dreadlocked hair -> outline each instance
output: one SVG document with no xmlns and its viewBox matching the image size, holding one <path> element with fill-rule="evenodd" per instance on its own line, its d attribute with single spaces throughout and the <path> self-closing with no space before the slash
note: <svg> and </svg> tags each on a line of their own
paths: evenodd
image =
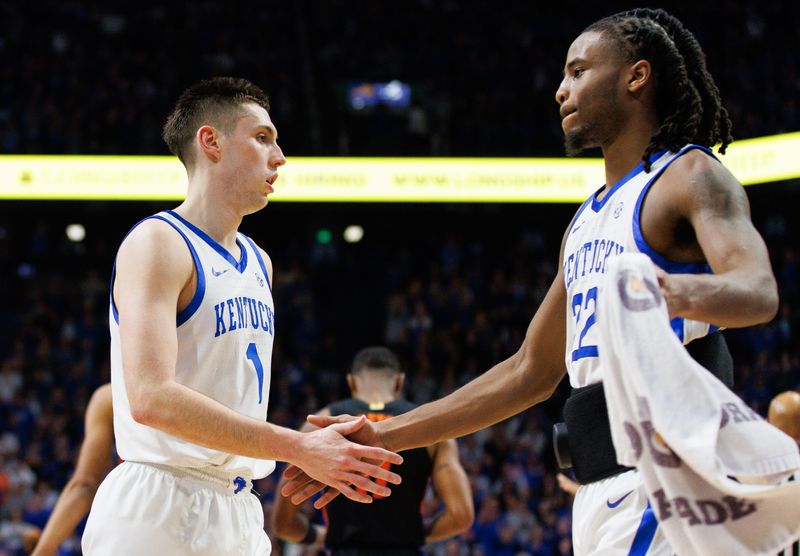
<svg viewBox="0 0 800 556">
<path fill-rule="evenodd" d="M 718 88 L 707 69 L 705 56 L 696 38 L 678 19 L 661 9 L 640 8 L 612 15 L 590 25 L 585 31 L 598 31 L 615 43 L 629 64 L 644 58 L 651 63 L 656 81 L 656 110 L 661 125 L 643 154 L 645 170 L 649 172 L 651 155 L 664 147 L 675 152 L 688 143 L 694 143 L 710 147 L 720 143 L 719 153 L 723 154 L 733 139 L 731 133 L 732 126 L 727 110 L 723 107 Z"/>
</svg>

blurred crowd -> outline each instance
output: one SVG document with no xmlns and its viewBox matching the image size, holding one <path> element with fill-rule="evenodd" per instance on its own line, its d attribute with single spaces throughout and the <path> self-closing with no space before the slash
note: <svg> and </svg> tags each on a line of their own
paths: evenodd
<svg viewBox="0 0 800 556">
<path fill-rule="evenodd" d="M 77 0 L 44 0 L 37 2 L 3 2 L 0 9 L 0 153 L 165 154 L 159 131 L 173 100 L 188 84 L 213 75 L 243 75 L 261 86 L 273 97 L 273 115 L 287 155 L 367 155 L 528 156 L 561 154 L 561 134 L 554 97 L 569 44 L 588 24 L 608 14 L 635 6 L 633 1 L 539 3 L 515 0 L 498 5 L 490 0 L 378 2 L 367 0 L 221 2 L 199 0 L 191 4 L 119 1 L 88 3 Z M 794 4 L 786 0 L 716 4 L 676 0 L 665 5 L 698 37 L 734 122 L 734 137 L 741 138 L 797 130 L 800 73 L 794 52 L 800 32 L 792 17 Z M 349 84 L 396 80 L 411 85 L 411 104 L 403 110 L 381 106 L 367 110 L 353 110 L 346 99 Z"/>
<path fill-rule="evenodd" d="M 268 249 L 275 263 L 276 339 L 270 398 L 270 421 L 298 428 L 305 416 L 346 395 L 345 375 L 355 350 L 368 344 L 385 344 L 397 352 L 409 377 L 406 396 L 419 404 L 445 395 L 514 352 L 555 274 L 560 228 L 551 223 L 553 211 L 567 215 L 574 207 L 531 206 L 445 216 L 446 208 L 438 208 L 446 233 L 420 228 L 403 238 L 389 232 L 362 245 L 350 246 L 336 239 L 323 246 L 312 239 L 287 241 L 260 227 L 247 232 Z M 125 230 L 99 227 L 80 244 L 67 241 L 62 223 L 46 220 L 24 227 L 0 228 L 0 268 L 0 279 L 0 554 L 15 554 L 30 526 L 42 527 L 73 467 L 82 434 L 83 413 L 91 391 L 109 377 L 107 317 L 109 271 L 117 241 Z M 437 556 L 553 555 L 570 553 L 571 498 L 558 488 L 550 435 L 569 387 L 563 383 L 553 399 L 494 427 L 459 440 L 459 448 L 475 497 L 476 521 L 470 532 L 427 548 Z M 800 351 L 797 346 L 799 245 L 794 222 L 783 215 L 760 209 L 755 222 L 767 239 L 783 297 L 780 313 L 771 324 L 726 334 L 736 360 L 736 391 L 764 416 L 770 398 L 781 390 L 800 387 Z M 268 524 L 277 481 L 276 474 L 258 483 Z M 276 220 L 296 220 L 281 204 L 269 208 Z M 769 208 L 769 186 L 759 186 L 757 206 Z M 432 516 L 439 503 L 431 494 L 424 508 Z M 137 218 L 110 212 L 108 218 L 133 223 Z M 375 217 L 391 223 L 392 213 Z"/>
<path fill-rule="evenodd" d="M 416 0 L 398 3 L 362 0 L 193 2 L 190 8 L 182 4 L 42 0 L 0 4 L 0 154 L 166 154 L 160 135 L 163 119 L 179 92 L 200 78 L 223 74 L 245 76 L 263 87 L 273 99 L 272 113 L 286 155 L 544 156 L 561 154 L 561 134 L 554 97 L 569 43 L 588 23 L 633 4 L 629 2 L 513 2 Z M 358 247 L 314 242 L 313 234 L 286 234 L 300 219 L 286 219 L 282 228 L 245 230 L 270 252 L 275 262 L 276 334 L 269 417 L 275 423 L 297 428 L 306 415 L 347 394 L 344 375 L 357 348 L 382 343 L 397 351 L 409 377 L 406 396 L 418 404 L 443 396 L 515 352 L 555 273 L 559 240 L 569 217 L 552 222 L 553 207 L 534 205 L 504 219 L 505 208 L 478 218 L 466 211 L 459 225 L 428 229 L 404 215 L 395 228 L 418 238 L 392 233 Z M 23 554 L 22 541 L 33 527 L 42 527 L 72 470 L 83 433 L 83 413 L 92 390 L 108 380 L 108 282 L 114 251 L 125 230 L 108 225 L 77 244 L 68 241 L 58 220 L 24 215 L 34 204 L 0 209 L 0 556 Z M 470 532 L 427 548 L 434 556 L 544 556 L 570 554 L 571 498 L 557 487 L 550 433 L 569 388 L 563 383 L 552 400 L 496 426 L 460 440 L 459 447 L 475 496 L 476 520 Z M 720 6 L 684 0 L 667 7 L 699 37 L 739 138 L 799 130 L 800 69 L 795 50 L 800 34 L 788 2 L 738 2 Z M 762 416 L 776 392 L 799 388 L 800 235 L 787 211 L 797 200 L 796 192 L 789 203 L 775 203 L 762 194 L 753 213 L 769 247 L 783 301 L 778 316 L 768 325 L 725 333 L 736 361 L 735 390 Z M 351 83 L 396 80 L 411 84 L 410 107 L 355 110 L 347 104 L 346 87 Z M 258 483 L 269 524 L 276 475 Z M 116 218 L 115 207 L 105 207 L 110 218 L 130 224 L 156 209 Z M 78 537 L 66 544 L 63 554 L 79 554 Z M 424 510 L 432 516 L 439 502 L 429 494 Z"/>
</svg>

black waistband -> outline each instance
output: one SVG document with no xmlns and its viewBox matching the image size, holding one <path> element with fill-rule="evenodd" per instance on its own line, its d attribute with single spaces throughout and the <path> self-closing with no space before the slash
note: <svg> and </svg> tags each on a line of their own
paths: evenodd
<svg viewBox="0 0 800 556">
<path fill-rule="evenodd" d="M 630 469 L 617 463 L 611 433 L 604 392 L 602 382 L 585 387 L 574 389 L 565 404 L 564 411 L 570 459 L 577 480 L 583 485 L 606 478 Z"/>
<path fill-rule="evenodd" d="M 572 467 L 579 482 L 585 484 L 597 481 L 630 469 L 617 463 L 611 433 L 605 397 L 602 382 L 584 387 L 574 389 L 564 405 L 564 416 L 565 424 L 557 424 L 554 430 L 554 444 L 558 461 L 562 467 Z M 732 359 L 723 335 L 719 331 L 705 337 L 694 340 L 687 347 L 688 352 L 695 360 L 730 387 L 733 382 L 733 368 Z"/>
</svg>

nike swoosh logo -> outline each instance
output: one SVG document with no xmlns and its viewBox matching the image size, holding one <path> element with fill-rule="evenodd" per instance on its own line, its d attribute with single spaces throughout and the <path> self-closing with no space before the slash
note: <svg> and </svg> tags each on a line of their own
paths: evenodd
<svg viewBox="0 0 800 556">
<path fill-rule="evenodd" d="M 575 226 L 574 226 L 570 232 L 570 234 L 572 234 L 576 232 L 585 222 L 586 221 L 583 221 L 581 222 Z"/>
<path fill-rule="evenodd" d="M 621 504 L 630 494 L 634 492 L 635 491 L 630 491 L 614 502 L 607 500 L 607 504 L 608 508 L 614 509 L 615 508 Z"/>
<path fill-rule="evenodd" d="M 221 271 L 217 271 L 212 267 L 211 271 L 214 276 L 219 276 L 225 273 L 231 269 L 225 269 Z"/>
</svg>

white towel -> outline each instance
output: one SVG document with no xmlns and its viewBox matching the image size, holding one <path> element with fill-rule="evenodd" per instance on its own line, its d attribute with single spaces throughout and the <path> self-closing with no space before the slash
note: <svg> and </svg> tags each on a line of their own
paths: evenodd
<svg viewBox="0 0 800 556">
<path fill-rule="evenodd" d="M 611 262 L 597 310 L 605 393 L 618 463 L 639 468 L 648 497 L 667 539 L 678 555 L 715 555 L 774 554 L 800 536 L 800 483 L 787 481 L 800 467 L 800 454 L 794 440 L 768 423 L 690 357 L 670 328 L 667 311 L 650 258 L 641 254 L 621 254 Z"/>
</svg>

